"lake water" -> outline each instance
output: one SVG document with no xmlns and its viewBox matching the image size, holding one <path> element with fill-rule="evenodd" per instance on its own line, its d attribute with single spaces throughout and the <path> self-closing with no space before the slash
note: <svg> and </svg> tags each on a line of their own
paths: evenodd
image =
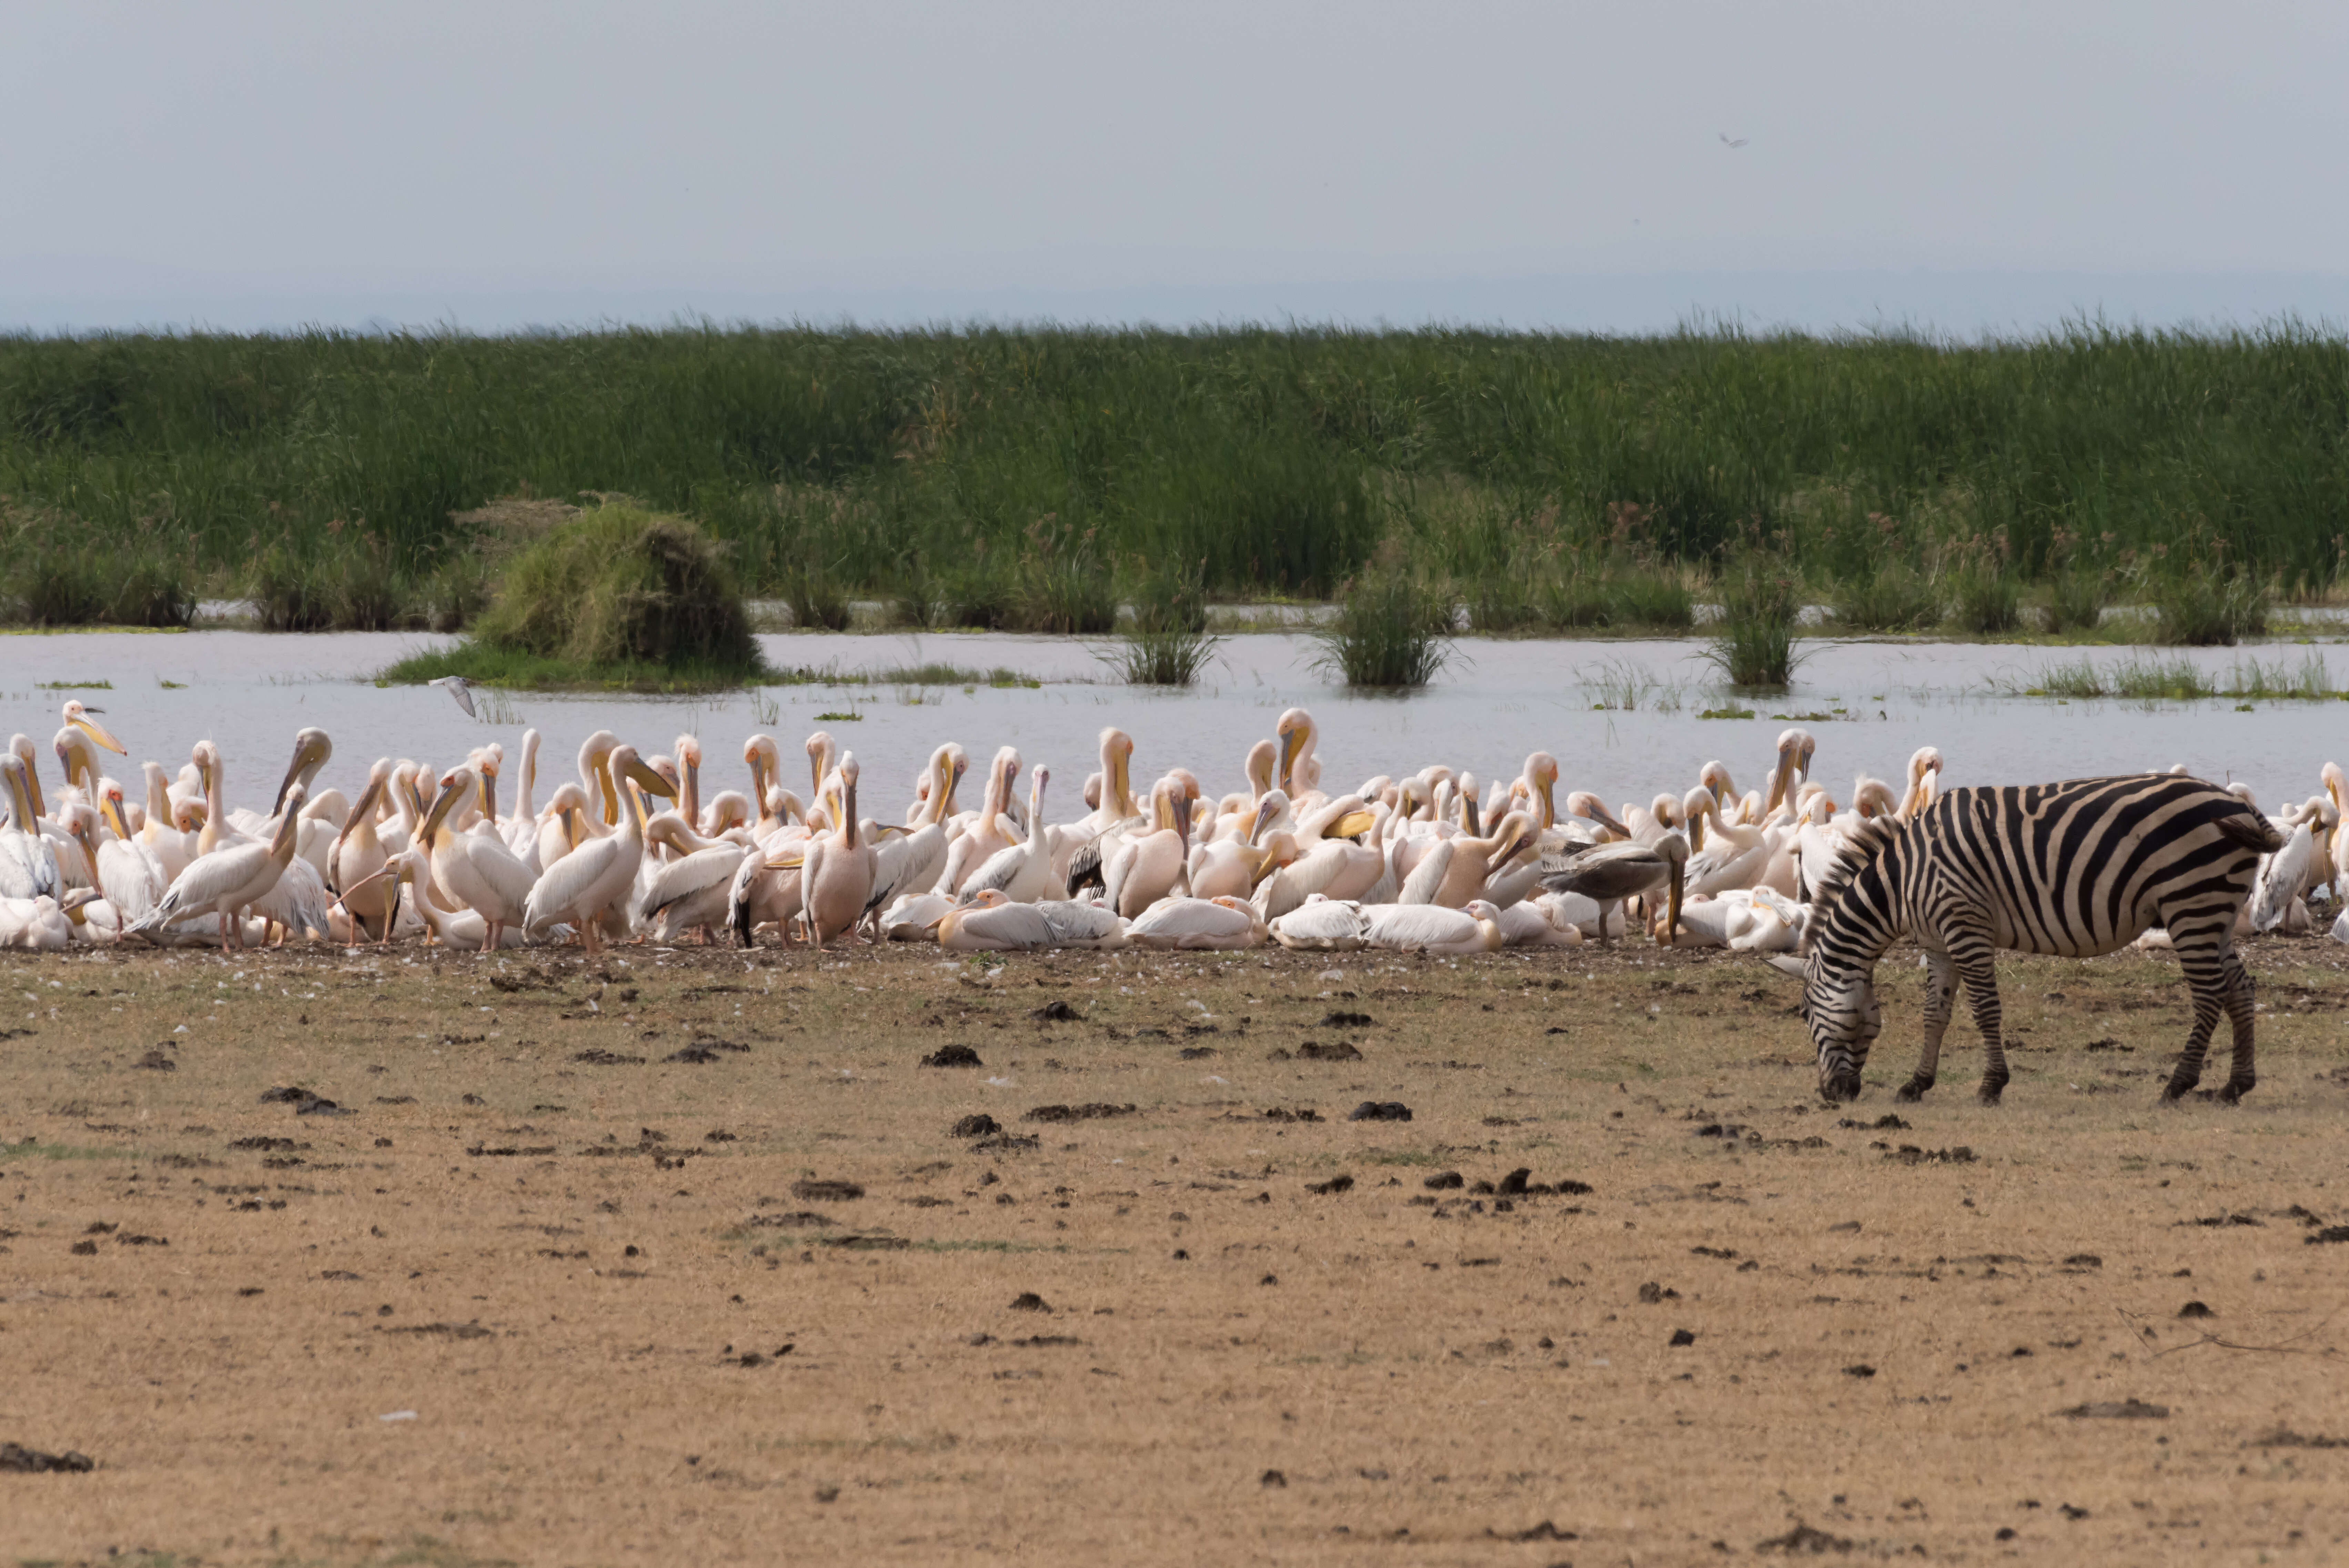
<svg viewBox="0 0 2349 1568">
<path fill-rule="evenodd" d="M 885 821 L 900 817 L 919 768 L 937 742 L 961 742 L 980 771 L 999 744 L 1054 770 L 1048 817 L 1073 817 L 1105 724 L 1133 734 L 1138 786 L 1175 763 L 1191 767 L 1212 793 L 1241 787 L 1244 754 L 1289 705 L 1308 707 L 1319 723 L 1325 786 L 1441 763 L 1489 778 L 1515 776 L 1531 749 L 1560 758 L 1562 789 L 1589 788 L 1613 805 L 1690 788 L 1706 760 L 1726 761 L 1741 787 L 1762 787 L 1776 734 L 1797 715 L 1819 742 L 1814 771 L 1842 801 L 1861 771 L 1898 783 L 1909 753 L 1930 742 L 1945 754 L 1944 784 L 2031 782 L 2181 764 L 2215 781 L 2248 780 L 2270 808 L 2315 792 L 2323 763 L 2349 759 L 2349 703 L 2072 701 L 1993 695 L 1993 681 L 2025 684 L 2049 662 L 2182 657 L 2223 678 L 2238 659 L 2328 658 L 2332 685 L 2349 683 L 2349 647 L 2083 650 L 1890 640 L 1811 644 L 1789 696 L 1725 700 L 1698 641 L 1460 640 L 1456 659 L 1433 687 L 1409 696 L 1350 695 L 1312 668 L 1317 645 L 1285 634 L 1233 636 L 1194 691 L 1170 694 L 1120 685 L 1081 640 L 1006 635 L 781 635 L 761 639 L 776 667 L 881 670 L 932 662 L 1014 670 L 1042 680 L 1040 688 L 793 685 L 700 699 L 518 694 L 485 702 L 482 721 L 467 720 L 443 691 L 376 688 L 367 678 L 408 650 L 446 640 L 415 634 L 275 634 L 202 630 L 181 635 L 83 633 L 0 637 L 0 732 L 24 731 L 39 742 L 44 779 L 57 776 L 47 743 L 67 696 L 95 706 L 133 754 L 176 769 L 202 737 L 222 746 L 232 805 L 264 805 L 300 726 L 326 728 L 337 748 L 323 779 L 353 793 L 376 756 L 415 757 L 446 767 L 492 738 L 505 742 L 511 773 L 524 726 L 543 732 L 541 804 L 552 781 L 574 776 L 577 744 L 605 727 L 651 753 L 690 732 L 706 748 L 704 794 L 748 784 L 740 744 L 753 731 L 771 732 L 786 750 L 787 784 L 806 794 L 798 746 L 823 727 L 864 763 L 864 805 Z M 1625 673 L 1651 683 L 1633 709 L 1599 709 Z M 1700 719 L 1702 710 L 1750 707 L 1753 719 Z M 43 690 L 44 683 L 98 680 L 111 691 Z"/>
</svg>

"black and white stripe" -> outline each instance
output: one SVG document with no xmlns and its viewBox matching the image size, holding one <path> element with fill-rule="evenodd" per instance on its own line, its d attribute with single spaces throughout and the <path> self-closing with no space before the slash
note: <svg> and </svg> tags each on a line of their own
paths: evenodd
<svg viewBox="0 0 2349 1568">
<path fill-rule="evenodd" d="M 2163 1098 L 2175 1099 L 2195 1086 L 2220 1011 L 2232 1022 L 2234 1061 L 2223 1097 L 2235 1100 L 2254 1085 L 2251 983 L 2231 945 L 2234 929 L 2261 857 L 2282 841 L 2258 812 L 2215 785 L 2183 776 L 2153 774 L 2075 780 L 2041 786 L 1953 788 L 1905 825 L 1887 818 L 1862 826 L 1816 893 L 1803 944 L 1804 1012 L 1816 1045 L 1821 1094 L 1830 1101 L 1853 1098 L 1881 1019 L 1871 980 L 1877 961 L 1898 936 L 1911 935 L 1926 951 L 1928 972 L 1922 1057 L 1899 1098 L 1912 1101 L 1931 1086 L 1958 981 L 1962 981 L 1987 1053 L 1981 1097 L 1995 1103 L 2007 1081 L 1993 961 L 1997 949 L 2084 958 L 2116 951 L 2155 925 L 2167 928 L 2193 997 L 2194 1026 Z"/>
</svg>

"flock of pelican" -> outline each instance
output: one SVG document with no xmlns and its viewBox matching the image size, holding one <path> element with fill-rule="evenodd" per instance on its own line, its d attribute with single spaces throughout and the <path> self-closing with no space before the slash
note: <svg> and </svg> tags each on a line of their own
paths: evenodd
<svg viewBox="0 0 2349 1568">
<path fill-rule="evenodd" d="M 1805 898 L 1859 820 L 1913 817 L 1935 798 L 1943 758 L 1928 745 L 1909 759 L 1904 789 L 1863 774 L 1841 805 L 1810 775 L 1816 743 L 1799 727 L 1780 734 L 1764 788 L 1740 792 L 1724 763 L 1707 763 L 1692 786 L 1614 810 L 1587 790 L 1557 796 L 1558 762 L 1537 750 L 1515 778 L 1484 781 L 1440 764 L 1325 791 L 1311 714 L 1291 708 L 1244 758 L 1245 788 L 1211 799 L 1191 769 L 1173 766 L 1137 795 L 1130 735 L 1104 729 L 1081 817 L 1048 822 L 1050 768 L 999 749 L 973 804 L 961 799 L 970 762 L 959 744 L 940 744 L 919 773 L 902 824 L 860 815 L 860 763 L 822 731 L 806 740 L 808 797 L 787 787 L 780 747 L 763 733 L 744 742 L 749 788 L 703 794 L 701 746 L 689 735 L 651 756 L 600 730 L 579 747 L 575 771 L 537 805 L 539 732 L 523 736 L 512 805 L 502 805 L 502 746 L 479 747 L 454 767 L 378 759 L 355 799 L 316 783 L 333 751 L 323 730 L 303 729 L 267 812 L 230 808 L 221 751 L 201 741 L 176 775 L 147 761 L 136 795 L 103 770 L 104 754 L 128 755 L 91 709 L 67 701 L 53 745 L 64 784 L 46 794 L 33 742 L 20 733 L 0 757 L 0 946 L 53 950 L 80 942 L 238 947 L 295 940 L 379 944 L 410 937 L 467 950 L 639 940 L 934 941 L 949 950 L 1378 948 L 1448 954 L 1615 940 L 1636 925 L 1658 943 L 1778 952 L 1796 947 L 1809 911 Z M 2264 870 L 2245 918 L 2261 929 L 2307 923 L 2305 898 L 2349 872 L 2349 835 L 2337 834 L 2349 776 L 2328 763 L 2323 792 L 2279 820 L 2289 840 Z"/>
</svg>

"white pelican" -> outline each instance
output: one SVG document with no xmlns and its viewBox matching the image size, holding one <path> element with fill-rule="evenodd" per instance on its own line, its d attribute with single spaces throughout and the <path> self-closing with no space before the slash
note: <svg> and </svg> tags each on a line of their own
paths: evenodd
<svg viewBox="0 0 2349 1568">
<path fill-rule="evenodd" d="M 378 836 L 378 816 L 393 772 L 389 759 L 378 759 L 370 768 L 367 786 L 346 820 L 344 830 L 329 854 L 327 886 L 336 890 L 347 920 L 357 928 L 357 933 L 382 943 L 390 940 L 398 902 L 398 880 L 377 878 L 390 857 Z"/>
<path fill-rule="evenodd" d="M 537 756 L 543 742 L 540 732 L 534 728 L 526 729 L 521 742 L 517 786 L 512 811 L 505 820 L 502 832 L 509 848 L 526 864 L 536 864 L 536 843 L 538 827 L 534 800 Z"/>
<path fill-rule="evenodd" d="M 198 857 L 171 885 L 151 912 L 135 929 L 142 934 L 209 913 L 219 917 L 222 946 L 240 950 L 244 945 L 242 913 L 275 889 L 292 862 L 304 791 L 298 784 L 289 788 L 271 841 L 236 840 Z"/>
<path fill-rule="evenodd" d="M 1051 897 L 1057 891 L 1052 876 L 1052 857 L 1042 817 L 1042 805 L 1050 774 L 1049 767 L 1040 763 L 1032 771 L 1027 841 L 1001 849 L 967 876 L 958 897 L 967 901 L 978 892 L 991 889 L 1001 893 L 1011 903 L 1033 903 Z"/>
<path fill-rule="evenodd" d="M 13 753 L 0 754 L 0 785 L 4 785 L 9 810 L 9 824 L 0 830 L 0 898 L 26 900 L 46 898 L 54 900 L 65 891 L 57 857 L 53 846 L 38 830 L 38 821 L 24 762 Z"/>
<path fill-rule="evenodd" d="M 1717 795 L 1701 786 L 1687 794 L 1686 805 L 1692 837 L 1698 846 L 1686 862 L 1686 885 L 1689 897 L 1710 897 L 1731 889 L 1750 888 L 1761 879 L 1770 858 L 1770 848 L 1760 828 L 1723 819 Z"/>
<path fill-rule="evenodd" d="M 125 815 L 122 788 L 119 783 L 108 780 L 100 791 L 99 810 L 114 835 L 96 846 L 97 883 L 108 901 L 125 922 L 144 919 L 170 885 L 152 855 L 130 834 Z"/>
<path fill-rule="evenodd" d="M 145 784 L 145 805 L 139 834 L 142 846 L 154 859 L 168 886 L 196 854 L 194 831 L 182 829 L 177 817 L 178 808 L 170 797 L 166 775 L 160 765 L 150 761 L 140 764 Z"/>
<path fill-rule="evenodd" d="M 954 898 L 936 893 L 906 893 L 889 905 L 878 918 L 878 926 L 884 940 L 894 941 L 935 940 L 936 929 L 941 920 L 957 908 Z"/>
<path fill-rule="evenodd" d="M 31 899 L 0 894 L 0 948 L 40 951 L 63 951 L 72 940 L 72 926 L 55 898 L 45 895 Z"/>
<path fill-rule="evenodd" d="M 533 837 L 542 875 L 589 837 L 586 824 L 590 798 L 577 784 L 567 782 L 556 787 L 533 826 Z"/>
<path fill-rule="evenodd" d="M 1264 939 L 1265 929 L 1253 907 L 1240 898 L 1226 895 L 1210 898 L 1169 898 L 1159 901 L 1128 924 L 1126 935 L 1133 946 L 1184 950 L 1228 950 L 1257 946 Z"/>
<path fill-rule="evenodd" d="M 1445 841 L 1451 852 L 1444 877 L 1430 902 L 1450 909 L 1464 909 L 1473 899 L 1482 897 L 1488 881 L 1532 846 L 1534 837 L 1531 817 L 1522 812 L 1507 814 L 1488 837 L 1464 832 Z M 1526 886 L 1531 886 L 1532 877 L 1526 877 Z M 1522 897 L 1523 887 L 1514 895 Z"/>
<path fill-rule="evenodd" d="M 1278 753 L 1274 783 L 1301 812 L 1321 805 L 1323 800 L 1317 787 L 1320 769 L 1314 754 L 1318 741 L 1318 725 L 1307 710 L 1293 707 L 1281 714 L 1276 725 Z"/>
<path fill-rule="evenodd" d="M 1477 898 L 1458 909 L 1438 905 L 1382 905 L 1361 907 L 1364 945 L 1373 948 L 1454 955 L 1495 950 L 1503 946 L 1504 939 L 1498 922 L 1499 911 L 1488 901 Z"/>
<path fill-rule="evenodd" d="M 536 877 L 494 834 L 463 832 L 450 820 L 454 812 L 471 810 L 481 782 L 471 767 L 459 767 L 440 780 L 440 792 L 421 830 L 436 881 L 457 903 L 479 915 L 486 924 L 481 951 L 495 950 L 506 926 L 522 924 Z"/>
<path fill-rule="evenodd" d="M 1911 820 L 1931 804 L 1935 790 L 1935 784 L 1943 768 L 1943 757 L 1937 748 L 1928 745 L 1918 749 L 1909 761 L 1907 787 L 1894 813 L 1903 822 Z"/>
<path fill-rule="evenodd" d="M 875 877 L 871 906 L 876 911 L 906 895 L 929 891 L 936 886 L 947 852 L 945 819 L 951 808 L 955 787 L 967 763 L 961 748 L 950 742 L 936 748 L 926 768 L 925 786 L 905 832 L 892 832 L 875 842 Z M 877 935 L 880 917 L 873 917 Z"/>
<path fill-rule="evenodd" d="M 1541 881 L 1552 893 L 1578 893 L 1595 900 L 1601 909 L 1600 942 L 1607 941 L 1606 911 L 1626 899 L 1665 887 L 1668 890 L 1667 931 L 1676 931 L 1684 894 L 1684 875 L 1688 856 L 1687 841 L 1676 835 L 1665 835 L 1651 845 L 1634 843 L 1603 845 L 1545 863 Z"/>
<path fill-rule="evenodd" d="M 622 819 L 613 835 L 583 842 L 541 876 L 526 900 L 523 925 L 528 931 L 539 934 L 561 920 L 576 928 L 588 952 L 600 950 L 595 920 L 631 891 L 644 850 L 642 803 L 635 794 L 626 794 Z M 604 760 L 611 774 L 664 799 L 672 794 L 669 785 L 642 763 L 633 746 L 616 742 Z"/>
<path fill-rule="evenodd" d="M 981 806 L 976 814 L 968 814 L 950 831 L 947 856 L 936 890 L 958 895 L 966 878 L 989 857 L 1014 843 L 1010 825 L 1006 817 L 1016 776 L 1022 763 L 1016 748 L 1000 747 L 992 761 Z"/>
<path fill-rule="evenodd" d="M 1283 947 L 1310 950 L 1350 950 L 1364 947 L 1365 924 L 1361 906 L 1350 902 L 1334 901 L 1316 893 L 1295 909 L 1267 922 L 1268 934 Z"/>
<path fill-rule="evenodd" d="M 676 851 L 678 857 L 649 871 L 638 898 L 638 916 L 650 925 L 654 940 L 672 943 L 689 930 L 699 929 L 707 946 L 713 928 L 726 923 L 732 881 L 745 858 L 757 856 L 755 849 L 730 839 L 704 838 L 687 826 L 681 812 L 663 812 L 647 826 L 647 842 L 661 842 Z"/>
<path fill-rule="evenodd" d="M 1104 888 L 1107 901 L 1114 912 L 1127 919 L 1139 915 L 1152 904 L 1177 890 L 1185 877 L 1189 834 L 1190 797 L 1179 780 L 1171 774 L 1156 782 L 1152 791 L 1154 831 L 1123 843 L 1105 867 Z"/>
<path fill-rule="evenodd" d="M 842 753 L 837 768 L 840 785 L 839 822 L 833 833 L 808 841 L 800 873 L 805 915 L 812 944 L 821 948 L 834 935 L 852 930 L 864 918 L 871 903 L 876 868 L 874 850 L 861 837 L 857 809 L 857 784 L 860 769 L 853 753 Z"/>
<path fill-rule="evenodd" d="M 997 889 L 984 889 L 967 906 L 958 907 L 939 919 L 936 936 L 941 946 L 951 950 L 1030 950 L 1061 948 L 1117 949 L 1127 945 L 1123 923 L 1112 912 L 1097 904 L 1070 900 L 1056 900 L 1032 904 L 1012 904 Z"/>
<path fill-rule="evenodd" d="M 1287 798 L 1277 791 L 1268 791 L 1255 802 L 1240 836 L 1219 838 L 1193 849 L 1188 861 L 1190 888 L 1195 900 L 1206 901 L 1226 896 L 1246 898 L 1252 893 L 1265 868 L 1265 858 L 1258 843 L 1267 827 L 1287 806 Z"/>
<path fill-rule="evenodd" d="M 1578 924 L 1571 918 L 1560 895 L 1547 895 L 1536 899 L 1523 899 L 1501 909 L 1496 921 L 1506 947 L 1579 946 L 1584 940 Z"/>
</svg>

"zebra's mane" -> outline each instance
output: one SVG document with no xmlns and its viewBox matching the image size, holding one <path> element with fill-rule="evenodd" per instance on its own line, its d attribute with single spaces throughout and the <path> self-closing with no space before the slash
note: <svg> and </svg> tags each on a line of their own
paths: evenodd
<svg viewBox="0 0 2349 1568">
<path fill-rule="evenodd" d="M 1805 925 L 1800 950 L 1806 957 L 1832 919 L 1840 900 L 1859 871 L 1875 861 L 1893 840 L 1900 825 L 1889 819 L 1867 818 L 1844 834 L 1844 846 L 1832 865 L 1812 889 L 1810 915 Z"/>
</svg>

